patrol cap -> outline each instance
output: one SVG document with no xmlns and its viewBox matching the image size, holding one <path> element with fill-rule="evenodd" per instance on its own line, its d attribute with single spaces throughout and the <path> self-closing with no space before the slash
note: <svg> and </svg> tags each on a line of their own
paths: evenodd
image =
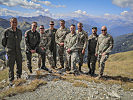
<svg viewBox="0 0 133 100">
<path fill-rule="evenodd" d="M 97 27 L 92 27 L 92 29 L 97 29 Z"/>
</svg>

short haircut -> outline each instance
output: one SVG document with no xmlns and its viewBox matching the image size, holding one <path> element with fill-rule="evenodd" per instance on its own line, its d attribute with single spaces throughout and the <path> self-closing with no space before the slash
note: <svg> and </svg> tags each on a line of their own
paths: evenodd
<svg viewBox="0 0 133 100">
<path fill-rule="evenodd" d="M 11 19 L 10 17 L 10 22 L 15 19 L 17 20 L 17 18 L 16 17 L 12 17 Z"/>
<path fill-rule="evenodd" d="M 33 21 L 35 22 L 31 22 L 33 23 L 31 24 L 36 23 L 37 26 L 37 22 Z"/>
<path fill-rule="evenodd" d="M 64 23 L 66 22 L 62 19 L 61 21 L 60 19 L 60 22 L 64 22 Z"/>
<path fill-rule="evenodd" d="M 70 27 L 73 26 L 75 27 L 74 23 L 73 25 L 72 23 Z"/>
<path fill-rule="evenodd" d="M 80 21 L 78 24 L 82 26 L 83 26 L 83 25 Z"/>
<path fill-rule="evenodd" d="M 45 26 L 43 25 L 39 25 L 43 27 Z"/>
<path fill-rule="evenodd" d="M 50 23 L 54 23 L 54 21 L 50 21 Z"/>
</svg>

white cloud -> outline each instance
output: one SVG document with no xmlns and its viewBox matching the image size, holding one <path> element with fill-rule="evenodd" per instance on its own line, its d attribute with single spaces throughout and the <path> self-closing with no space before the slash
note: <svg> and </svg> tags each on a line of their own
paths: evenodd
<svg viewBox="0 0 133 100">
<path fill-rule="evenodd" d="M 6 8 L 0 8 L 0 15 L 3 16 L 10 16 L 8 15 L 13 16 L 18 16 L 29 17 L 33 17 L 33 15 L 36 16 L 42 15 L 46 16 L 50 16 L 50 14 L 42 11 L 37 10 L 37 11 L 29 13 L 22 13 L 24 12 L 10 10 Z"/>
<path fill-rule="evenodd" d="M 14 7 L 14 6 L 18 6 L 28 9 L 34 9 L 44 11 L 44 12 L 48 12 L 48 9 L 46 9 L 39 4 L 37 4 L 31 1 L 25 0 L 0 0 L 0 5 L 4 5 Z"/>
<path fill-rule="evenodd" d="M 120 7 L 131 7 L 129 8 L 133 9 L 133 0 L 112 0 L 112 3 Z"/>
<path fill-rule="evenodd" d="M 121 12 L 121 15 L 125 15 L 129 12 L 128 11 L 125 11 Z"/>
<path fill-rule="evenodd" d="M 63 5 L 55 5 L 53 4 L 49 1 L 43 1 L 37 0 L 33 0 L 31 1 L 35 2 L 46 5 L 47 6 L 58 8 L 61 7 L 65 8 L 67 6 Z"/>
<path fill-rule="evenodd" d="M 86 15 L 88 13 L 86 11 L 78 10 L 76 11 L 74 11 L 74 13 L 79 14 Z"/>
</svg>

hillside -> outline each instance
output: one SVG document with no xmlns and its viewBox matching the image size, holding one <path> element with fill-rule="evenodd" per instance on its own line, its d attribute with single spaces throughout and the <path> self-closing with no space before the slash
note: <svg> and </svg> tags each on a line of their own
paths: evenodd
<svg viewBox="0 0 133 100">
<path fill-rule="evenodd" d="M 133 50 L 133 33 L 129 33 L 131 34 L 127 34 L 120 36 L 119 36 L 115 38 L 114 39 L 114 47 L 112 51 L 112 53 L 117 53 L 122 52 L 129 51 Z"/>
<path fill-rule="evenodd" d="M 128 51 L 130 52 L 124 52 L 110 55 L 105 67 L 104 76 L 103 78 L 99 80 L 95 77 L 92 77 L 83 73 L 78 76 L 75 76 L 66 72 L 67 73 L 58 74 L 58 71 L 52 69 L 53 73 L 52 74 L 48 73 L 45 71 L 36 69 L 37 67 L 37 62 L 35 59 L 33 62 L 33 74 L 29 74 L 24 61 L 23 66 L 23 70 L 22 79 L 13 81 L 14 86 L 12 88 L 8 87 L 7 88 L 8 82 L 7 80 L 8 76 L 8 72 L 7 68 L 2 71 L 0 71 L 0 98 L 8 100 L 16 100 L 21 99 L 25 100 L 29 99 L 36 100 L 37 97 L 41 100 L 45 99 L 56 100 L 94 100 L 92 99 L 100 100 L 101 98 L 105 100 L 132 100 L 133 96 L 133 73 L 132 75 L 133 69 L 133 60 L 132 62 L 133 56 L 133 51 Z M 85 63 L 82 68 L 83 71 L 86 72 L 88 71 L 88 67 Z M 96 68 L 96 77 L 98 73 L 98 65 Z"/>
</svg>

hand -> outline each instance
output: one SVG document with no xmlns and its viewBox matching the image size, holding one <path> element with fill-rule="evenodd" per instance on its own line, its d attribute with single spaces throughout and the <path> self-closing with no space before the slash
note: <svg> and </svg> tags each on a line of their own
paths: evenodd
<svg viewBox="0 0 133 100">
<path fill-rule="evenodd" d="M 31 53 L 35 53 L 37 51 L 35 50 L 30 50 Z"/>
<path fill-rule="evenodd" d="M 106 55 L 106 52 L 105 52 L 101 54 L 103 55 L 102 56 Z"/>
<path fill-rule="evenodd" d="M 41 47 L 42 50 L 45 50 L 45 48 Z"/>
<path fill-rule="evenodd" d="M 83 49 L 82 52 L 82 54 L 85 54 L 85 49 Z"/>
<path fill-rule="evenodd" d="M 61 44 L 60 42 L 60 46 L 64 46 L 64 45 L 63 41 Z"/>
<path fill-rule="evenodd" d="M 95 54 L 96 58 L 98 55 L 99 54 Z"/>
<path fill-rule="evenodd" d="M 67 49 L 67 52 L 70 53 L 72 51 L 69 49 Z"/>
</svg>

